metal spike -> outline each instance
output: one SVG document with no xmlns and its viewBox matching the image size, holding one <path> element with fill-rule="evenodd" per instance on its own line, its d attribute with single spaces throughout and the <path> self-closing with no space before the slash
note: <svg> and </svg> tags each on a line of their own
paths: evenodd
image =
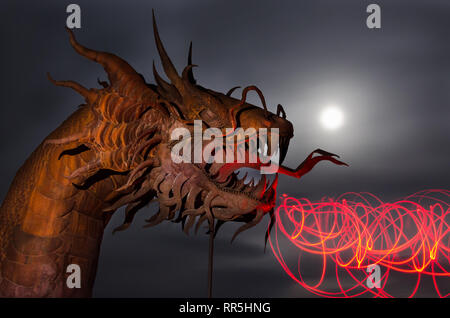
<svg viewBox="0 0 450 318">
<path fill-rule="evenodd" d="M 85 98 L 88 103 L 93 103 L 97 96 L 95 92 L 84 87 L 80 84 L 76 82 L 72 81 L 59 81 L 55 80 L 51 77 L 50 73 L 47 73 L 47 77 L 49 81 L 53 83 L 54 85 L 59 86 L 67 87 L 71 88 L 77 92 Z"/>
<path fill-rule="evenodd" d="M 244 231 L 254 226 L 260 222 L 264 214 L 262 210 L 257 210 L 257 212 L 254 218 L 249 222 L 241 226 L 234 234 L 231 240 L 231 243 L 234 243 L 233 242 L 237 236 L 238 235 Z"/>
<path fill-rule="evenodd" d="M 162 89 L 162 91 L 157 90 L 160 94 L 165 96 L 169 95 L 171 99 L 173 99 L 177 101 L 181 101 L 181 96 L 177 89 L 172 85 L 163 80 L 159 74 L 158 73 L 156 69 L 154 61 L 153 62 L 153 74 L 158 87 Z"/>
<path fill-rule="evenodd" d="M 135 85 L 139 85 L 143 89 L 147 89 L 145 82 L 139 74 L 125 61 L 117 56 L 113 54 L 98 51 L 87 48 L 83 46 L 77 42 L 73 33 L 71 29 L 67 28 L 66 29 L 69 34 L 70 43 L 77 53 L 85 57 L 102 65 L 107 73 L 111 85 L 123 84 L 124 82 L 128 82 L 136 80 Z"/>
<path fill-rule="evenodd" d="M 283 119 L 287 119 L 285 118 L 287 117 L 282 105 L 280 104 L 278 104 L 277 107 L 277 116 L 282 117 Z M 282 116 L 279 115 L 281 114 Z"/>
<path fill-rule="evenodd" d="M 192 73 L 192 69 L 193 67 L 197 67 L 199 65 L 188 64 L 184 69 L 182 73 L 182 79 L 186 82 L 190 84 L 195 84 L 195 79 L 194 82 L 191 82 L 189 73 L 193 74 Z"/>
<path fill-rule="evenodd" d="M 236 86 L 232 88 L 226 93 L 226 96 L 231 96 L 233 92 L 237 89 L 241 87 L 242 86 Z"/>
<path fill-rule="evenodd" d="M 187 76 L 187 78 L 190 83 L 195 85 L 196 83 L 196 81 L 194 77 L 192 69 L 189 69 Z M 189 46 L 188 61 L 187 65 L 193 65 L 192 62 L 192 41 L 191 41 Z"/>
<path fill-rule="evenodd" d="M 257 198 L 262 198 L 263 195 L 266 188 L 266 178 L 265 174 L 262 174 L 261 177 L 261 179 L 253 192 Z"/>
<path fill-rule="evenodd" d="M 164 70 L 167 76 L 176 87 L 180 89 L 182 85 L 181 83 L 181 79 L 178 74 L 164 47 L 160 38 L 157 26 L 155 17 L 154 10 L 152 10 L 153 24 L 155 43 L 157 47 Z"/>
</svg>

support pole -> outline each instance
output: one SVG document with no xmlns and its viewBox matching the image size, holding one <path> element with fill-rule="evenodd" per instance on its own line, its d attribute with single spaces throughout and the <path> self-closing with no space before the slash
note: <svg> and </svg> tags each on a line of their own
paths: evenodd
<svg viewBox="0 0 450 318">
<path fill-rule="evenodd" d="M 209 236 L 209 248 L 208 269 L 208 298 L 212 298 L 212 293 L 213 273 L 213 263 L 214 243 L 214 225 L 213 223 L 210 227 Z"/>
</svg>

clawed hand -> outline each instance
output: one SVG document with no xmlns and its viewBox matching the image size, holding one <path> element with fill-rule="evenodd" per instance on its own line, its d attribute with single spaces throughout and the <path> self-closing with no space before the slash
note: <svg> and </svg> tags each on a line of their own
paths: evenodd
<svg viewBox="0 0 450 318">
<path fill-rule="evenodd" d="M 348 166 L 349 165 L 335 158 L 339 158 L 339 156 L 335 154 L 325 151 L 321 149 L 316 149 L 295 169 L 288 168 L 282 165 L 278 167 L 278 173 L 284 174 L 293 177 L 300 178 L 307 173 L 312 170 L 313 167 L 319 162 L 323 160 L 327 160 L 332 162 L 338 165 Z M 313 157 L 315 154 L 319 154 L 319 156 Z"/>
</svg>

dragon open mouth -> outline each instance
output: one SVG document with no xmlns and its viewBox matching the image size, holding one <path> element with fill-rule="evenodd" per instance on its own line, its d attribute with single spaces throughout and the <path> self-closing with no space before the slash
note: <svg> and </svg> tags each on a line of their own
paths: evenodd
<svg viewBox="0 0 450 318">
<path fill-rule="evenodd" d="M 238 195 L 242 195 L 259 202 L 266 203 L 272 201 L 276 193 L 276 188 L 278 180 L 278 173 L 270 174 L 261 173 L 262 163 L 258 161 L 257 163 L 208 163 L 199 165 L 207 178 L 220 190 Z M 284 160 L 288 147 L 288 139 L 280 138 L 279 147 L 273 152 L 272 156 L 279 156 L 279 165 Z M 267 155 L 267 144 L 259 148 L 258 152 Z M 245 148 L 246 158 L 248 158 L 249 149 Z"/>
<path fill-rule="evenodd" d="M 232 193 L 246 196 L 254 200 L 261 201 L 265 201 L 270 198 L 275 194 L 275 188 L 277 183 L 278 175 L 273 175 L 267 176 L 264 174 L 260 174 L 260 171 L 256 169 L 243 167 L 231 172 L 223 183 L 213 181 L 221 190 Z"/>
</svg>

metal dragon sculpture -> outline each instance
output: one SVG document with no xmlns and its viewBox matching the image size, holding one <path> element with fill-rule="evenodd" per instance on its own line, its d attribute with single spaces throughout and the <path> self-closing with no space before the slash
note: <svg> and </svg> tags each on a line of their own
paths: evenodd
<svg viewBox="0 0 450 318">
<path fill-rule="evenodd" d="M 208 127 L 279 128 L 280 167 L 278 172 L 300 178 L 318 162 L 324 160 L 343 165 L 333 154 L 317 149 L 296 170 L 281 166 L 293 134 L 293 126 L 286 118 L 283 108 L 279 104 L 276 115 L 267 109 L 262 93 L 254 86 L 245 87 L 241 99 L 230 97 L 235 88 L 224 94 L 199 86 L 193 76 L 190 46 L 187 65 L 180 76 L 168 56 L 160 38 L 153 15 L 154 37 L 164 70 L 170 82 L 166 82 L 152 66 L 156 85 L 150 84 L 125 61 L 113 54 L 91 50 L 79 44 L 69 29 L 70 42 L 77 53 L 102 65 L 108 75 L 109 83 L 100 81 L 101 88 L 88 89 L 73 81 L 55 81 L 49 75 L 49 80 L 57 85 L 72 88 L 85 98 L 86 103 L 82 105 L 41 143 L 18 171 L 0 208 L 0 295 L 4 297 L 87 297 L 91 296 L 97 268 L 98 257 L 104 229 L 116 209 L 126 206 L 124 223 L 117 230 L 124 230 L 130 225 L 136 212 L 154 199 L 159 200 L 159 211 L 147 221 L 147 226 L 154 226 L 165 220 L 181 222 L 186 233 L 194 224 L 197 230 L 203 222 L 208 222 L 210 234 L 216 232 L 219 226 L 228 221 L 244 222 L 240 232 L 258 223 L 267 212 L 272 216 L 276 195 L 276 179 L 268 188 L 265 178 L 255 186 L 238 179 L 233 171 L 246 166 L 258 169 L 258 164 L 174 163 L 170 156 L 172 143 L 170 136 L 173 129 L 179 127 L 192 128 L 192 122 L 200 118 Z M 67 288 L 66 283 L 66 269 L 69 264 L 77 264 L 81 267 L 82 281 L 81 288 Z M 259 94 L 263 108 L 246 103 L 247 93 L 253 90 Z"/>
</svg>

